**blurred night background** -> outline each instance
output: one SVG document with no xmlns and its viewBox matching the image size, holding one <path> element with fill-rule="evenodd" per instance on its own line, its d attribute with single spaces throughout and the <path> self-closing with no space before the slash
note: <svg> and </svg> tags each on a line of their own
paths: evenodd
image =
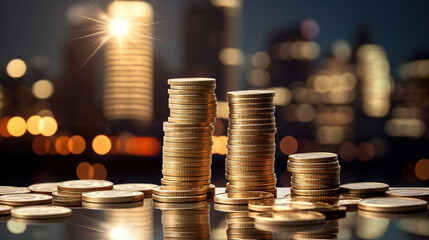
<svg viewBox="0 0 429 240">
<path fill-rule="evenodd" d="M 138 25 L 146 37 L 136 36 L 137 45 L 146 51 L 141 59 L 146 70 L 139 75 L 127 76 L 137 84 L 143 84 L 148 92 L 133 94 L 128 100 L 136 104 L 118 104 L 113 88 L 106 88 L 106 82 L 114 83 L 115 79 L 109 79 L 117 70 L 110 60 L 118 56 L 113 43 L 101 44 L 106 38 L 106 21 L 101 15 L 108 15 L 109 1 L 62 0 L 0 1 L 0 185 L 27 186 L 32 183 L 83 178 L 107 179 L 116 183 L 135 182 L 160 183 L 162 163 L 161 149 L 163 133 L 162 124 L 169 117 L 167 79 L 177 77 L 213 77 L 217 79 L 218 116 L 214 140 L 212 172 L 212 183 L 224 187 L 224 164 L 226 140 L 227 116 L 226 91 L 245 89 L 272 89 L 276 91 L 277 151 L 275 168 L 279 186 L 289 186 L 290 176 L 286 169 L 287 155 L 297 152 L 322 151 L 336 152 L 340 155 L 341 182 L 366 181 L 380 181 L 395 186 L 428 186 L 429 172 L 429 13 L 429 1 L 419 0 L 362 1 L 234 0 L 147 0 L 153 9 L 134 9 L 135 19 L 149 24 Z M 133 53 L 128 48 L 123 54 Z"/>
</svg>

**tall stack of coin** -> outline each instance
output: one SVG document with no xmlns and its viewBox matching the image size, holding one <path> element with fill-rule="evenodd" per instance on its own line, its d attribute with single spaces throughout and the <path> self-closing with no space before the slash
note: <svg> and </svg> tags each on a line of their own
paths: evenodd
<svg viewBox="0 0 429 240">
<path fill-rule="evenodd" d="M 165 202 L 183 201 L 180 197 L 188 196 L 189 201 L 197 201 L 205 200 L 205 198 L 196 196 L 206 195 L 207 190 L 201 194 L 201 188 L 211 188 L 210 184 L 211 174 L 212 138 L 214 128 L 213 124 L 216 118 L 217 106 L 215 92 L 215 79 L 211 78 L 185 78 L 181 79 L 169 79 L 167 83 L 171 86 L 168 91 L 169 95 L 170 118 L 163 125 L 164 129 L 163 152 L 163 177 L 161 180 L 162 185 L 169 187 L 159 189 L 158 194 L 162 192 L 163 196 L 157 196 L 155 191 L 153 200 L 158 201 L 162 199 Z M 191 191 L 195 191 L 194 195 Z"/>
<path fill-rule="evenodd" d="M 236 91 L 228 92 L 229 116 L 228 140 L 227 149 L 228 149 L 225 166 L 227 183 L 226 188 L 228 192 L 255 191 L 262 191 L 276 193 L 276 176 L 274 172 L 275 150 L 275 139 L 276 127 L 274 114 L 275 110 L 273 99 L 275 94 L 273 91 L 261 90 L 251 90 L 249 91 Z"/>
<path fill-rule="evenodd" d="M 112 19 L 110 28 L 112 36 L 106 44 L 105 59 L 104 103 L 104 115 L 109 120 L 125 119 L 136 120 L 143 123 L 150 122 L 153 116 L 153 9 L 150 4 L 142 1 L 115 1 L 108 6 L 108 10 Z"/>
<path fill-rule="evenodd" d="M 312 153 L 301 153 L 290 155 L 287 164 L 288 171 L 292 173 L 291 184 L 291 192 L 293 195 L 297 195 L 315 198 L 319 197 L 323 198 L 327 196 L 334 196 L 339 193 L 340 175 L 340 167 L 337 154 L 324 152 L 316 152 Z"/>
</svg>

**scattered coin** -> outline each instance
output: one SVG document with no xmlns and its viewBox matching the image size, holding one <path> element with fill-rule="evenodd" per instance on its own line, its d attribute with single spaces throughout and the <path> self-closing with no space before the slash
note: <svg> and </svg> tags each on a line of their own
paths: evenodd
<svg viewBox="0 0 429 240">
<path fill-rule="evenodd" d="M 0 205 L 0 215 L 7 215 L 9 214 L 11 209 L 12 209 L 12 207 L 5 205 Z"/>
<path fill-rule="evenodd" d="M 72 180 L 70 181 L 60 182 L 57 187 L 59 191 L 76 192 L 80 193 L 87 192 L 105 190 L 109 190 L 113 189 L 113 183 L 108 181 L 102 180 Z"/>
<path fill-rule="evenodd" d="M 409 212 L 422 210 L 427 210 L 427 202 L 423 200 L 419 199 L 405 198 L 400 198 L 382 197 L 380 198 L 371 198 L 365 199 L 360 202 L 358 206 L 360 211 L 361 210 L 379 212 L 397 212 L 395 213 L 404 212 Z"/>
<path fill-rule="evenodd" d="M 394 189 L 386 191 L 386 196 L 391 197 L 403 197 L 416 198 L 424 200 L 429 201 L 429 188 L 398 188 Z"/>
<path fill-rule="evenodd" d="M 159 186 L 155 184 L 143 183 L 128 183 L 124 184 L 115 184 L 113 188 L 113 190 L 126 191 L 136 191 L 143 192 L 145 198 L 150 198 L 152 195 L 153 190 L 156 186 L 157 187 Z"/>
<path fill-rule="evenodd" d="M 47 183 L 40 183 L 31 185 L 27 188 L 32 192 L 37 193 L 52 194 L 52 192 L 57 191 L 57 187 L 58 183 L 56 182 L 51 182 Z"/>
<path fill-rule="evenodd" d="M 20 194 L 29 193 L 31 192 L 28 188 L 22 187 L 3 186 L 2 186 L 0 186 L 0 195 L 15 194 Z"/>
<path fill-rule="evenodd" d="M 3 204 L 13 206 L 34 205 L 47 204 L 52 202 L 52 196 L 47 195 L 43 194 L 33 194 L 30 193 L 26 194 L 22 194 L 4 195 L 0 196 L 0 203 Z"/>
<path fill-rule="evenodd" d="M 99 191 L 83 193 L 82 196 L 82 200 L 86 202 L 105 203 L 124 203 L 142 201 L 144 198 L 144 193 L 136 191 L 124 191 L 112 190 L 109 190 L 105 191 Z"/>
<path fill-rule="evenodd" d="M 384 192 L 388 190 L 390 186 L 384 183 L 372 182 L 358 182 L 360 183 L 356 183 L 342 184 L 340 187 L 342 192 L 347 193 L 351 193 L 366 194 L 371 193 Z"/>
<path fill-rule="evenodd" d="M 44 219 L 61 218 L 65 218 L 71 216 L 72 212 L 69 208 L 57 206 L 26 206 L 24 207 L 18 207 L 11 210 L 11 216 L 15 218 L 32 219 Z"/>
</svg>

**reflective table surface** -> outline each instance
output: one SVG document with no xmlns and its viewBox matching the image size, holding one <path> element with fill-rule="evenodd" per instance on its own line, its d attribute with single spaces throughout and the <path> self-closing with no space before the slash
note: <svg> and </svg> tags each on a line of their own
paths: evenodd
<svg viewBox="0 0 429 240">
<path fill-rule="evenodd" d="M 228 227 L 227 220 L 243 212 L 243 208 L 220 206 L 218 204 L 203 202 L 191 204 L 164 204 L 154 203 L 151 198 L 144 200 L 143 204 L 131 204 L 120 207 L 92 205 L 83 207 L 74 208 L 72 217 L 49 222 L 32 222 L 20 221 L 6 217 L 0 218 L 0 239 L 77 239 L 81 240 L 92 239 L 124 240 L 145 239 L 184 239 L 175 237 L 176 232 L 189 232 L 189 239 L 258 239 L 253 235 L 256 231 L 262 239 L 286 239 L 295 238 L 318 239 L 322 238 L 335 239 L 429 239 L 429 218 L 426 213 L 397 215 L 368 215 L 361 212 L 347 212 L 346 217 L 327 221 L 324 225 L 313 227 L 289 228 L 285 227 L 257 230 L 247 224 L 243 224 L 243 231 L 237 230 L 241 225 L 236 223 L 233 230 Z M 278 188 L 278 197 L 280 198 L 290 193 L 289 188 Z M 224 192 L 224 188 L 216 188 L 217 193 Z M 232 219 L 228 223 L 235 223 Z"/>
</svg>

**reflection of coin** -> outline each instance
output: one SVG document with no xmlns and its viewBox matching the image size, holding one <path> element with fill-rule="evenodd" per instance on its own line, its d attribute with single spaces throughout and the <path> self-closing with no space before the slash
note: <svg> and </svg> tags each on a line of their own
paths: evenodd
<svg viewBox="0 0 429 240">
<path fill-rule="evenodd" d="M 368 193 L 383 192 L 389 189 L 389 185 L 385 184 L 386 183 L 370 182 L 358 182 L 360 183 L 356 183 L 342 184 L 340 187 L 343 192 L 350 193 Z"/>
<path fill-rule="evenodd" d="M 360 210 L 372 211 L 379 212 L 406 212 L 422 210 L 427 210 L 427 202 L 419 199 L 403 198 L 378 197 L 380 198 L 371 198 L 365 199 L 360 202 L 358 206 Z"/>
<path fill-rule="evenodd" d="M 289 203 L 293 201 L 292 199 L 288 198 L 279 198 L 275 199 L 269 199 L 251 200 L 249 201 L 248 206 L 249 210 L 254 211 L 263 211 L 263 212 L 267 211 L 271 211 L 271 210 L 274 205 L 283 204 Z"/>
<path fill-rule="evenodd" d="M 72 212 L 69 208 L 57 206 L 27 206 L 25 207 L 21 207 L 15 208 L 11 210 L 11 216 L 15 218 L 34 219 L 41 219 L 62 218 L 71 216 Z"/>
<path fill-rule="evenodd" d="M 215 195 L 214 201 L 217 203 L 224 204 L 248 204 L 249 200 L 261 199 L 265 199 L 274 198 L 274 196 L 272 193 L 257 191 L 251 191 L 245 192 L 241 191 L 243 192 L 235 192 L 223 193 Z"/>
<path fill-rule="evenodd" d="M 391 197 L 406 197 L 417 198 L 428 201 L 429 199 L 429 189 L 427 188 L 399 188 L 387 191 L 386 192 L 386 196 Z"/>
<path fill-rule="evenodd" d="M 106 203 L 120 203 L 135 202 L 140 201 L 144 199 L 144 193 L 136 191 L 122 191 L 112 190 L 108 190 L 106 191 L 99 191 L 84 193 L 82 195 L 82 200 L 87 202 Z"/>
<path fill-rule="evenodd" d="M 275 204 L 272 208 L 273 211 L 278 212 L 302 211 L 316 211 L 318 212 L 327 211 L 332 208 L 332 205 L 325 203 L 319 202 L 321 203 L 311 202 L 288 202 L 290 203 L 279 204 Z M 273 215 L 274 218 L 277 215 Z"/>
<path fill-rule="evenodd" d="M 42 194 L 16 194 L 12 195 L 6 195 L 0 196 L 0 203 L 13 206 L 30 205 L 42 204 L 51 203 L 52 201 L 52 197 L 48 195 Z"/>
<path fill-rule="evenodd" d="M 72 192 L 87 192 L 103 190 L 109 190 L 113 189 L 113 183 L 103 180 L 71 180 L 73 181 L 68 181 L 62 182 L 58 184 L 58 189 L 60 190 Z"/>
<path fill-rule="evenodd" d="M 52 192 L 57 191 L 57 187 L 58 183 L 56 182 L 52 182 L 48 183 L 40 183 L 31 185 L 28 187 L 32 192 L 39 193 L 52 194 Z"/>
<path fill-rule="evenodd" d="M 7 215 L 9 214 L 11 209 L 12 209 L 12 207 L 4 205 L 0 205 L 0 215 Z"/>
</svg>

